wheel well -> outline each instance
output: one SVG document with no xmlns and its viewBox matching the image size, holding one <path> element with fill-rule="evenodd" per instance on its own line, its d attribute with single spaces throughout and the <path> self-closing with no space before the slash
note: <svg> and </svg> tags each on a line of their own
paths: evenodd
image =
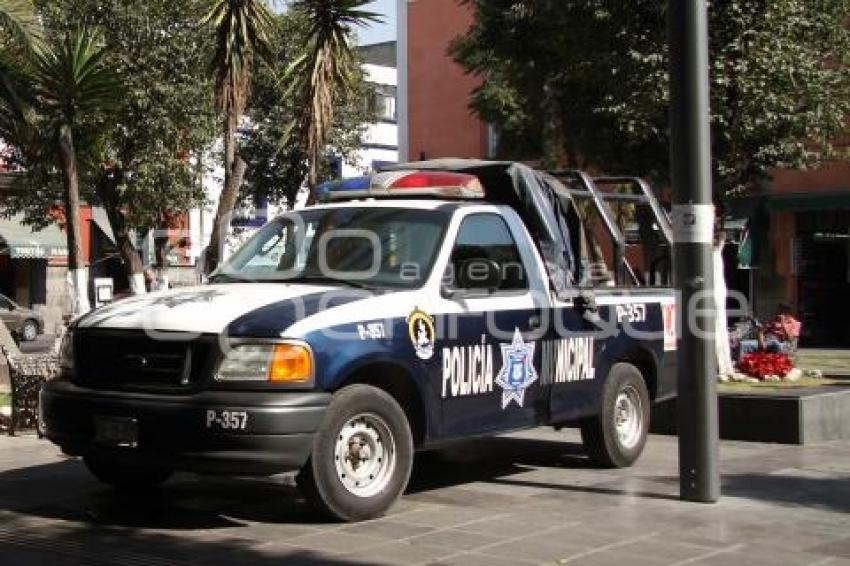
<svg viewBox="0 0 850 566">
<path fill-rule="evenodd" d="M 652 356 L 647 350 L 637 349 L 630 352 L 618 361 L 634 365 L 640 372 L 646 384 L 647 389 L 651 399 L 654 400 L 657 394 L 657 369 L 655 361 Z"/>
<path fill-rule="evenodd" d="M 407 415 L 411 429 L 414 445 L 418 447 L 424 440 L 427 426 L 426 415 L 421 396 L 409 372 L 402 367 L 388 362 L 380 362 L 370 364 L 359 369 L 339 387 L 355 384 L 362 384 L 374 386 L 387 392 L 397 401 Z"/>
</svg>

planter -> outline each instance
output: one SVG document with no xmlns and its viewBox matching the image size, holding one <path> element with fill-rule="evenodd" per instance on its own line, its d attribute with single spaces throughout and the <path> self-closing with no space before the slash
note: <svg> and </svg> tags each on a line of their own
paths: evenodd
<svg viewBox="0 0 850 566">
<path fill-rule="evenodd" d="M 840 385 L 779 390 L 735 392 L 723 391 L 718 394 L 718 404 L 720 435 L 721 439 L 792 444 L 805 444 L 830 440 L 850 439 L 850 386 Z M 652 432 L 663 434 L 676 434 L 676 403 L 675 399 L 654 406 L 652 417 Z"/>
</svg>

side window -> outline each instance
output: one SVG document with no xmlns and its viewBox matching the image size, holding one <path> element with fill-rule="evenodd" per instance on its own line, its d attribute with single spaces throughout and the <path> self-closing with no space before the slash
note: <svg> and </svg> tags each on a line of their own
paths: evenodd
<svg viewBox="0 0 850 566">
<path fill-rule="evenodd" d="M 465 218 L 462 223 L 453 249 L 446 279 L 456 288 L 462 288 L 458 283 L 457 274 L 462 263 L 467 260 L 492 260 L 499 266 L 501 278 L 496 291 L 526 290 L 528 286 L 525 268 L 515 241 L 506 223 L 500 216 L 493 214 L 474 214 Z"/>
</svg>

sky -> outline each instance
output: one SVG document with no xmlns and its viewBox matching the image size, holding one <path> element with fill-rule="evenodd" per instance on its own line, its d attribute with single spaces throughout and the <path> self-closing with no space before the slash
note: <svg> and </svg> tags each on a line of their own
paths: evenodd
<svg viewBox="0 0 850 566">
<path fill-rule="evenodd" d="M 374 24 L 367 28 L 358 31 L 358 44 L 365 45 L 395 40 L 397 31 L 396 22 L 396 13 L 397 11 L 396 0 L 374 0 L 364 7 L 364 9 L 378 13 L 382 15 L 384 20 L 382 24 Z"/>
</svg>

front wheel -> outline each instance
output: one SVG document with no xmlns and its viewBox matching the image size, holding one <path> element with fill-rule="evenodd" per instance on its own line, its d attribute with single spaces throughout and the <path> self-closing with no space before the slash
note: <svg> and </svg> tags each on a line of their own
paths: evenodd
<svg viewBox="0 0 850 566">
<path fill-rule="evenodd" d="M 583 419 L 580 424 L 582 439 L 586 450 L 592 461 L 600 466 L 620 468 L 631 466 L 641 454 L 646 442 L 649 428 L 650 408 L 650 400 L 646 385 L 642 375 L 636 367 L 627 363 L 618 363 L 612 367 L 603 389 L 601 410 L 599 415 Z"/>
<path fill-rule="evenodd" d="M 91 473 L 100 481 L 120 491 L 133 492 L 141 492 L 153 489 L 163 483 L 173 474 L 173 470 L 156 467 L 141 467 L 122 464 L 99 458 L 87 456 L 83 458 L 85 464 Z"/>
<path fill-rule="evenodd" d="M 357 521 L 381 516 L 402 494 L 409 480 L 413 458 L 412 436 L 406 414 L 392 396 L 380 389 L 366 385 L 352 385 L 337 392 L 314 439 L 311 457 L 299 475 L 298 483 L 311 503 L 321 512 L 342 521 Z"/>
</svg>

